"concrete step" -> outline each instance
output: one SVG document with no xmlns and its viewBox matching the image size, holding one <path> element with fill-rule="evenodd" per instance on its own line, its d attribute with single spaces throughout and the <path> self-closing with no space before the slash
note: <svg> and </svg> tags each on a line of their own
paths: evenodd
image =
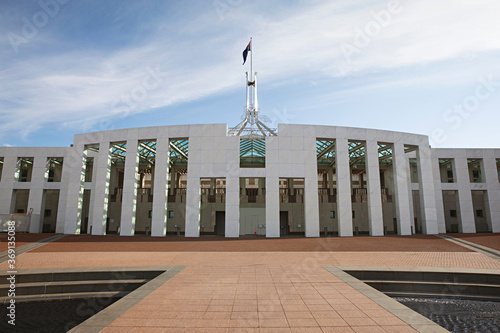
<svg viewBox="0 0 500 333">
<path fill-rule="evenodd" d="M 421 293 L 426 293 L 446 295 L 459 295 L 482 296 L 488 296 L 500 297 L 500 285 L 492 284 L 464 283 L 460 283 L 444 281 L 445 282 L 423 281 L 401 281 L 367 280 L 363 280 L 363 282 L 384 293 L 389 292 Z"/>
<path fill-rule="evenodd" d="M 468 273 L 446 272 L 405 271 L 391 271 L 383 270 L 385 271 L 369 270 L 344 270 L 349 274 L 362 281 L 367 280 L 399 281 L 411 281 L 434 282 L 443 282 L 447 281 L 455 283 L 493 284 L 500 285 L 500 274 Z"/>
<path fill-rule="evenodd" d="M 129 271 L 122 269 L 111 269 L 107 271 L 103 270 L 72 271 L 58 272 L 48 272 L 44 270 L 36 272 L 30 271 L 19 271 L 15 276 L 16 281 L 15 286 L 16 301 L 29 301 L 76 298 L 109 297 L 121 297 L 134 290 L 153 279 L 165 271 L 159 270 L 144 271 L 133 269 Z M 0 274 L 0 303 L 10 302 L 10 298 L 8 297 L 10 286 L 7 279 L 9 275 L 5 273 Z"/>
<path fill-rule="evenodd" d="M 133 280 L 103 280 L 81 281 L 65 281 L 43 282 L 16 283 L 15 291 L 16 295 L 31 295 L 52 294 L 65 293 L 88 292 L 124 291 L 131 291 L 150 280 L 140 279 L 135 279 Z M 2 284 L 0 287 L 0 297 L 7 296 L 10 286 L 6 284 Z"/>
<path fill-rule="evenodd" d="M 412 271 L 372 270 L 354 270 L 345 270 L 345 272 L 358 279 L 381 292 L 392 295 L 405 295 L 405 297 L 428 295 L 462 298 L 487 298 L 500 300 L 500 274 L 490 273 L 441 272 L 437 271 Z"/>
<path fill-rule="evenodd" d="M 50 294 L 28 295 L 20 295 L 15 298 L 16 303 L 29 302 L 49 301 L 58 300 L 81 299 L 90 299 L 94 298 L 109 299 L 120 298 L 130 293 L 129 291 L 109 291 L 105 292 L 88 292 L 66 293 Z M 6 297 L 0 297 L 0 304 L 4 304 L 10 302 L 10 298 Z"/>
<path fill-rule="evenodd" d="M 95 271 L 73 272 L 67 272 L 35 273 L 25 273 L 21 271 L 16 274 L 16 284 L 20 283 L 43 282 L 68 281 L 81 281 L 104 280 L 142 279 L 150 280 L 156 277 L 164 271 L 139 271 L 135 270 L 129 271 L 119 270 L 117 271 Z M 4 282 L 9 276 L 9 274 L 0 274 L 0 281 Z"/>
<path fill-rule="evenodd" d="M 449 295 L 451 294 L 444 295 L 440 293 L 434 293 L 420 292 L 422 293 L 414 292 L 384 292 L 387 296 L 394 297 L 398 297 L 411 298 L 415 297 L 420 298 L 425 298 L 448 299 L 466 300 L 479 301 L 487 301 L 500 302 L 500 297 L 497 297 L 489 295 L 465 295 L 461 294 L 455 295 Z"/>
</svg>

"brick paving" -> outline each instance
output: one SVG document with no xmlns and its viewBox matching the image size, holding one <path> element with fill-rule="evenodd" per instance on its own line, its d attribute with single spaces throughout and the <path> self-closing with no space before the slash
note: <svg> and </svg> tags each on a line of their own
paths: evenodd
<svg viewBox="0 0 500 333">
<path fill-rule="evenodd" d="M 16 247 L 18 247 L 29 244 L 33 242 L 47 238 L 48 238 L 55 235 L 54 233 L 45 233 L 41 234 L 25 233 L 18 233 L 15 235 L 16 243 Z M 0 252 L 6 251 L 7 249 L 7 243 L 8 237 L 7 233 L 0 233 Z"/>
<path fill-rule="evenodd" d="M 484 246 L 500 251 L 500 233 L 489 233 L 485 234 L 448 234 L 451 236 L 465 240 L 471 242 Z"/>
<path fill-rule="evenodd" d="M 101 332 L 117 332 L 125 329 L 132 332 L 285 332 L 416 332 L 405 323 L 319 266 L 309 267 L 282 265 L 253 265 L 232 267 L 222 266 L 188 267 L 182 271 L 106 328 Z"/>
<path fill-rule="evenodd" d="M 500 269 L 500 262 L 475 252 L 449 253 L 430 252 L 426 253 L 416 252 L 370 252 L 366 253 L 358 252 L 341 252 L 337 253 L 329 252 L 258 252 L 254 253 L 214 252 L 159 252 L 155 253 L 133 252 L 122 253 L 118 252 L 92 252 L 46 253 L 28 252 L 17 257 L 16 269 L 80 267 L 118 267 L 187 265 L 191 266 L 218 265 L 222 263 L 229 266 L 250 265 L 272 265 L 278 263 L 286 263 L 294 265 L 307 265 L 318 266 L 322 265 L 355 266 L 432 267 L 460 267 L 480 269 Z M 7 269 L 6 263 L 0 264 L 0 269 Z"/>
<path fill-rule="evenodd" d="M 68 236 L 58 241 L 47 244 L 38 249 L 18 256 L 16 265 L 17 269 L 76 267 L 113 267 L 187 265 L 184 269 L 106 327 L 103 332 L 312 332 L 416 332 L 413 328 L 359 292 L 324 269 L 322 265 L 351 266 L 447 267 L 500 270 L 500 262 L 442 239 L 426 236 L 369 238 L 295 239 L 276 240 L 260 239 L 226 240 L 213 238 L 179 241 L 146 241 L 141 237 L 100 236 L 103 241 L 93 242 L 98 236 Z M 217 245 L 222 246 L 223 250 L 215 251 Z M 0 269 L 6 269 L 6 263 L 0 265 Z M 238 251 L 231 250 L 239 246 L 243 248 Z"/>
<path fill-rule="evenodd" d="M 161 252 L 169 251 L 180 252 L 285 252 L 321 251 L 346 252 L 353 251 L 357 252 L 378 251 L 398 252 L 402 250 L 410 252 L 469 252 L 470 250 L 435 236 L 429 235 L 370 237 L 336 237 L 314 238 L 286 238 L 272 239 L 248 237 L 249 238 L 230 239 L 219 237 L 186 238 L 182 237 L 148 237 L 144 236 L 122 237 L 112 235 L 102 236 L 78 235 L 67 235 L 66 237 L 36 250 L 36 252 Z M 500 234 L 497 239 L 500 243 Z"/>
</svg>

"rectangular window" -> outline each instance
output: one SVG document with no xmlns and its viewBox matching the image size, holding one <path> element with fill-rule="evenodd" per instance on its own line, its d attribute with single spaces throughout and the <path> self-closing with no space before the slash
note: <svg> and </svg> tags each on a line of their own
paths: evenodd
<svg viewBox="0 0 500 333">
<path fill-rule="evenodd" d="M 352 218 L 355 218 L 355 211 L 352 211 Z"/>
<path fill-rule="evenodd" d="M 31 182 L 31 177 L 33 168 L 34 158 L 32 157 L 19 157 L 17 163 L 17 177 L 16 177 L 18 182 Z"/>
<path fill-rule="evenodd" d="M 450 217 L 457 217 L 457 211 L 455 210 L 450 210 Z"/>
<path fill-rule="evenodd" d="M 151 218 L 152 218 L 152 210 L 149 210 L 148 217 Z"/>
<path fill-rule="evenodd" d="M 453 183 L 455 182 L 454 177 L 454 170 L 453 172 L 454 164 L 454 159 L 446 158 L 441 158 L 437 161 L 439 162 L 440 175 L 441 179 L 441 183 Z"/>
<path fill-rule="evenodd" d="M 500 159 L 496 159 L 497 171 L 497 173 L 499 181 L 500 183 Z M 1 168 L 1 163 L 0 166 Z M 1 174 L 1 169 L 0 172 Z"/>
<path fill-rule="evenodd" d="M 174 211 L 170 210 L 168 213 L 168 218 L 174 218 Z"/>
<path fill-rule="evenodd" d="M 476 210 L 476 215 L 477 217 L 481 217 L 482 219 L 483 215 L 483 210 Z"/>
<path fill-rule="evenodd" d="M 48 158 L 46 164 L 46 181 L 49 182 L 61 182 L 62 174 L 63 162 L 63 158 Z"/>
<path fill-rule="evenodd" d="M 51 215 L 51 210 L 45 210 L 44 213 L 44 217 L 50 217 Z"/>
<path fill-rule="evenodd" d="M 467 159 L 469 171 L 470 181 L 472 183 L 481 183 L 483 182 L 482 175 L 482 169 L 481 171 L 482 165 L 482 159 Z"/>
<path fill-rule="evenodd" d="M 335 219 L 335 211 L 330 211 L 330 219 Z"/>
</svg>

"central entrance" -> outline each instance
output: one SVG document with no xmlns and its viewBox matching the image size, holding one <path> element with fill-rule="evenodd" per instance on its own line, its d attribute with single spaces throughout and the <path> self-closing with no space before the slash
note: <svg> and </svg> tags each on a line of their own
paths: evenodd
<svg viewBox="0 0 500 333">
<path fill-rule="evenodd" d="M 288 235 L 290 231 L 289 224 L 288 211 L 280 211 L 280 237 L 286 236 Z"/>
<path fill-rule="evenodd" d="M 248 235 L 252 235 L 256 236 L 261 235 L 265 237 L 266 233 L 265 190 L 265 178 L 240 178 L 240 236 Z"/>
</svg>

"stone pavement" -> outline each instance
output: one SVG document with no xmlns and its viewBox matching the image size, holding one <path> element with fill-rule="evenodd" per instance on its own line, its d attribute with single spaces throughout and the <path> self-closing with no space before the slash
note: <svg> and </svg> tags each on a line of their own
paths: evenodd
<svg viewBox="0 0 500 333">
<path fill-rule="evenodd" d="M 482 246 L 488 247 L 495 250 L 500 251 L 500 240 L 498 234 L 488 233 L 483 233 L 479 234 L 448 234 L 455 238 L 459 238 L 469 242 L 475 243 Z"/>
<path fill-rule="evenodd" d="M 293 251 L 284 243 L 285 251 L 280 251 L 279 240 L 242 240 L 245 248 L 270 246 L 274 250 L 237 252 L 228 244 L 225 252 L 215 251 L 204 252 L 204 247 L 211 247 L 213 240 L 198 239 L 189 251 L 175 251 L 175 246 L 163 251 L 137 251 L 138 237 L 129 238 L 130 242 L 123 240 L 105 242 L 99 246 L 99 237 L 83 236 L 88 238 L 83 241 L 68 242 L 66 237 L 19 256 L 16 265 L 18 269 L 78 267 L 182 266 L 186 267 L 108 325 L 102 332 L 326 332 L 439 332 L 438 328 L 430 326 L 425 327 L 411 326 L 327 270 L 323 266 L 439 267 L 500 270 L 500 262 L 484 255 L 437 237 L 432 239 L 426 236 L 407 238 L 401 237 L 359 237 L 339 240 L 309 239 L 292 239 L 299 251 Z M 60 244 L 71 245 L 71 251 L 60 252 L 61 248 Z M 185 247 L 189 240 L 184 242 L 176 240 L 178 247 Z M 169 246 L 155 240 L 161 249 Z M 343 243 L 342 248 L 334 245 L 336 241 Z M 392 243 L 391 251 L 387 251 L 387 243 Z M 233 245 L 232 240 L 218 240 Z M 105 251 L 108 246 L 113 248 L 113 252 Z M 4 262 L 0 269 L 7 269 Z M 435 242 L 438 246 L 434 247 L 430 242 Z M 500 234 L 495 235 L 500 242 Z"/>
<path fill-rule="evenodd" d="M 66 236 L 62 234 L 58 234 L 60 235 L 55 235 L 50 237 L 38 239 L 32 242 L 26 243 L 22 243 L 16 242 L 15 246 L 15 250 L 17 256 L 23 253 L 28 252 L 47 244 L 48 243 L 62 238 Z M 0 263 L 3 262 L 7 261 L 9 258 L 8 254 L 9 254 L 7 250 L 0 253 Z M 7 241 L 5 245 L 9 244 L 7 243 Z"/>
</svg>

